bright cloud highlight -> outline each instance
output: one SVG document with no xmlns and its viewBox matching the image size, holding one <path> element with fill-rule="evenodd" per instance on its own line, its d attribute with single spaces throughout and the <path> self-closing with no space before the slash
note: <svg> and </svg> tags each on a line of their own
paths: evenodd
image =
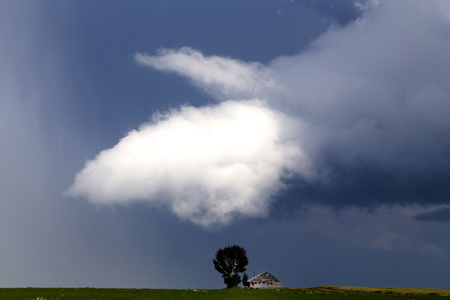
<svg viewBox="0 0 450 300">
<path fill-rule="evenodd" d="M 227 224 L 236 216 L 258 217 L 267 215 L 274 193 L 283 187 L 282 179 L 295 173 L 301 173 L 307 177 L 311 176 L 307 157 L 287 133 L 294 122 L 284 115 L 270 110 L 259 100 L 237 102 L 233 101 L 224 102 L 218 105 L 199 108 L 185 107 L 166 114 L 155 115 L 150 123 L 142 125 L 140 129 L 132 131 L 114 147 L 103 151 L 93 160 L 88 162 L 83 170 L 77 175 L 74 183 L 66 193 L 74 197 L 84 197 L 96 204 L 126 204 L 136 201 L 142 201 L 157 205 L 167 205 L 178 216 L 205 227 L 218 226 Z"/>
</svg>

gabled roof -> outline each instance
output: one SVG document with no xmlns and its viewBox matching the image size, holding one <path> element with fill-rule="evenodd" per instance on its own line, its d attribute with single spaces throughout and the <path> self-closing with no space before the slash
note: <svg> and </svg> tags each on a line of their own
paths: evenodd
<svg viewBox="0 0 450 300">
<path fill-rule="evenodd" d="M 267 272 L 263 272 L 259 274 L 248 280 L 248 282 L 258 282 L 258 283 L 271 281 L 274 282 L 281 282 L 281 280 L 280 280 L 271 274 Z"/>
</svg>

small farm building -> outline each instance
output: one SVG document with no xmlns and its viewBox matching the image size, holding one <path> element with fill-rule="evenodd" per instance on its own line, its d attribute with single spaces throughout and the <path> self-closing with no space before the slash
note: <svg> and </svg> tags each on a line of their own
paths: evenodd
<svg viewBox="0 0 450 300">
<path fill-rule="evenodd" d="M 275 288 L 282 288 L 283 286 L 283 282 L 271 274 L 267 272 L 263 272 L 248 280 L 249 284 L 250 284 L 250 288 L 270 288 L 268 289 Z"/>
</svg>

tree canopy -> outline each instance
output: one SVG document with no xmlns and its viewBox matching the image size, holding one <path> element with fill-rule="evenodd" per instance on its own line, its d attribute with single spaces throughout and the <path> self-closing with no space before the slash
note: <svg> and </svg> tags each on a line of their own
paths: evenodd
<svg viewBox="0 0 450 300">
<path fill-rule="evenodd" d="M 214 266 L 217 271 L 221 273 L 227 288 L 237 287 L 241 280 L 239 273 L 242 273 L 246 271 L 246 267 L 248 264 L 248 258 L 246 254 L 246 250 L 238 245 L 233 245 L 217 251 L 213 260 Z"/>
</svg>

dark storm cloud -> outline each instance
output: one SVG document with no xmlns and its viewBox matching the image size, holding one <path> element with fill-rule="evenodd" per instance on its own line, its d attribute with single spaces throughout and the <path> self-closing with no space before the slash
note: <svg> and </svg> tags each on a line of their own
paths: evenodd
<svg viewBox="0 0 450 300">
<path fill-rule="evenodd" d="M 353 205 L 371 207 L 383 204 L 432 203 L 448 203 L 450 191 L 448 184 L 450 180 L 450 124 L 448 116 L 450 112 L 450 91 L 447 83 L 450 78 L 449 65 L 450 42 L 448 28 L 450 17 L 448 3 L 436 1 L 426 2 L 381 1 L 379 5 L 369 6 L 358 20 L 341 29 L 332 29 L 310 45 L 310 50 L 295 57 L 280 57 L 269 64 L 277 71 L 285 88 L 284 102 L 271 101 L 275 107 L 287 111 L 311 125 L 310 135 L 301 138 L 306 146 L 305 152 L 311 156 L 317 172 L 323 179 L 319 182 L 304 182 L 296 185 L 292 197 L 300 201 L 311 201 L 338 206 Z"/>
</svg>

